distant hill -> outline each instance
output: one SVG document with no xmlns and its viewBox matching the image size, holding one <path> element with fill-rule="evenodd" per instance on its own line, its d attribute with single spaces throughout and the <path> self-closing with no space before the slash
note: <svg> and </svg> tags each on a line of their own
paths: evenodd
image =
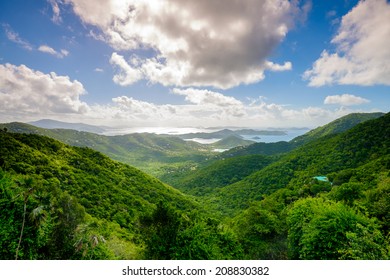
<svg viewBox="0 0 390 280">
<path fill-rule="evenodd" d="M 82 123 L 72 123 L 64 122 L 48 119 L 44 119 L 36 121 L 30 122 L 28 123 L 30 124 L 41 128 L 52 129 L 69 129 L 94 133 L 102 133 L 107 129 L 103 127 L 90 125 Z"/>
<path fill-rule="evenodd" d="M 292 143 L 295 145 L 301 145 L 309 142 L 324 136 L 330 135 L 343 132 L 357 125 L 358 124 L 369 120 L 379 118 L 385 114 L 377 111 L 376 113 L 353 113 L 340 118 L 325 125 L 312 130 L 301 136 L 299 136 L 290 141 Z"/>
<path fill-rule="evenodd" d="M 230 149 L 239 146 L 247 146 L 256 142 L 250 140 L 246 140 L 239 136 L 233 135 L 230 136 L 226 137 L 210 145 L 211 146 L 216 149 Z"/>
<path fill-rule="evenodd" d="M 198 162 L 203 161 L 215 153 L 212 152 L 212 147 L 191 141 L 185 141 L 177 137 L 168 135 L 160 135 L 149 133 L 137 133 L 125 135 L 107 136 L 88 132 L 66 129 L 45 129 L 22 123 L 9 123 L 7 124 L 1 124 L 0 128 L 7 128 L 10 132 L 38 134 L 53 138 L 73 146 L 84 147 L 89 147 L 101 152 L 113 159 L 135 166 L 150 174 L 157 176 L 165 172 L 165 167 L 173 165 L 176 168 L 183 169 L 189 168 Z"/>
<path fill-rule="evenodd" d="M 272 130 L 262 130 L 244 129 L 232 130 L 228 129 L 224 129 L 214 132 L 205 132 L 191 133 L 176 135 L 179 137 L 183 139 L 203 138 L 204 139 L 223 139 L 232 136 L 240 137 L 240 135 L 286 135 L 286 131 Z"/>
<path fill-rule="evenodd" d="M 218 158 L 222 158 L 246 155 L 262 154 L 263 155 L 274 155 L 288 152 L 304 144 L 317 139 L 321 137 L 338 133 L 344 132 L 360 123 L 365 122 L 365 121 L 378 118 L 384 115 L 384 113 L 353 113 L 340 118 L 323 126 L 319 127 L 308 132 L 303 135 L 297 137 L 288 142 L 283 141 L 272 143 L 265 143 L 261 142 L 252 144 L 244 147 L 236 147 L 217 156 Z"/>
</svg>

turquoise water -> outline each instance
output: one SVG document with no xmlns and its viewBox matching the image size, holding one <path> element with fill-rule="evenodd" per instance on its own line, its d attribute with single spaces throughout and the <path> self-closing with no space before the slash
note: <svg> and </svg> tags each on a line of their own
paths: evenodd
<svg viewBox="0 0 390 280">
<path fill-rule="evenodd" d="M 316 177 L 312 177 L 320 181 L 329 182 L 328 178 L 325 176 L 314 176 Z"/>
<path fill-rule="evenodd" d="M 251 140 L 257 142 L 261 142 L 270 143 L 282 141 L 287 141 L 287 142 L 298 136 L 302 135 L 309 131 L 309 129 L 301 130 L 302 129 L 297 129 L 295 130 L 286 130 L 284 131 L 288 134 L 284 135 L 240 135 L 246 140 Z"/>
</svg>

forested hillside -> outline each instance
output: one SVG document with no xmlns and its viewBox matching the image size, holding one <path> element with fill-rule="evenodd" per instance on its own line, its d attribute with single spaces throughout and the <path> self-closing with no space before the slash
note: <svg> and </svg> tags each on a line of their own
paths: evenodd
<svg viewBox="0 0 390 280">
<path fill-rule="evenodd" d="M 8 259 L 224 259 L 390 259 L 390 113 L 380 117 L 362 122 L 352 127 L 319 135 L 288 151 L 249 155 L 215 157 L 198 167 L 182 172 L 165 173 L 173 188 L 132 167 L 115 161 L 89 148 L 73 147 L 43 136 L 0 131 L 0 208 L 1 214 L 0 231 L 1 259 Z"/>
<path fill-rule="evenodd" d="M 315 176 L 322 175 L 327 175 L 332 176 L 332 173 L 341 171 L 347 169 L 356 168 L 373 161 L 386 158 L 390 152 L 390 113 L 380 118 L 364 122 L 343 133 L 326 136 L 310 142 L 288 153 L 275 162 L 243 179 L 243 180 L 219 190 L 216 195 L 220 200 L 219 206 L 231 209 L 239 209 L 248 206 L 248 203 L 253 200 L 259 200 L 281 188 L 294 184 L 303 184 Z"/>
<path fill-rule="evenodd" d="M 102 135 L 81 131 L 66 129 L 45 129 L 22 123 L 10 123 L 0 125 L 1 129 L 5 128 L 10 132 L 36 134 L 47 136 L 73 146 L 82 147 L 88 147 L 101 152 L 111 158 L 136 167 L 154 176 L 159 176 L 171 170 L 186 170 L 203 161 L 212 155 L 217 153 L 211 151 L 214 148 L 191 141 L 185 141 L 178 137 L 166 135 L 160 135 L 149 133 L 137 133 L 125 135 L 111 136 Z"/>
<path fill-rule="evenodd" d="M 191 198 L 136 169 L 121 163 L 113 161 L 100 153 L 88 148 L 71 147 L 49 138 L 31 134 L 17 134 L 1 131 L 0 136 L 0 200 L 1 218 L 0 231 L 1 259 L 12 259 L 16 258 L 29 259 L 120 258 L 124 259 L 145 258 L 227 258 L 235 256 L 240 251 L 231 250 L 227 253 L 222 245 L 236 242 L 208 214 L 207 218 L 203 212 Z M 178 248 L 162 249 L 167 243 Z M 192 231 L 201 231 L 201 235 L 192 237 Z"/>
<path fill-rule="evenodd" d="M 376 113 L 353 113 L 340 118 L 325 125 L 312 130 L 305 134 L 297 137 L 290 142 L 296 145 L 301 145 L 320 138 L 322 137 L 339 133 L 346 131 L 363 122 L 374 119 L 378 118 L 384 115 L 384 113 L 378 112 Z"/>
</svg>

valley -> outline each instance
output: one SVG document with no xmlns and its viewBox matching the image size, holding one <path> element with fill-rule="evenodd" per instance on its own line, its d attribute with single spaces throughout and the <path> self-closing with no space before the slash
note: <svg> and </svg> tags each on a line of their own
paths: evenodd
<svg viewBox="0 0 390 280">
<path fill-rule="evenodd" d="M 291 140 L 272 143 L 248 141 L 229 130 L 219 131 L 220 135 L 200 133 L 173 136 L 148 133 L 109 136 L 70 129 L 42 128 L 22 123 L 0 124 L 0 200 L 2 215 L 0 241 L 3 259 L 13 259 L 15 255 L 23 259 L 388 259 L 390 255 L 388 235 L 390 227 L 390 115 L 381 113 L 348 115 Z M 202 144 L 187 140 L 195 138 L 211 139 L 223 137 L 220 141 L 210 144 Z M 23 239 L 17 240 L 23 227 Z M 324 175 L 328 181 L 315 178 Z M 228 149 L 222 153 L 214 149 Z M 245 134 L 259 133 L 247 130 Z"/>
</svg>

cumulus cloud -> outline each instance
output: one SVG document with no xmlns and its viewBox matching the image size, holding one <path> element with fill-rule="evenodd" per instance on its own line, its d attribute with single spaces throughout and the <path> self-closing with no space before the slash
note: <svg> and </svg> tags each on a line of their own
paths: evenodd
<svg viewBox="0 0 390 280">
<path fill-rule="evenodd" d="M 62 49 L 59 51 L 54 50 L 53 48 L 47 45 L 41 45 L 40 47 L 39 45 L 38 51 L 45 53 L 47 53 L 57 57 L 60 58 L 66 57 L 69 53 L 67 50 L 63 49 Z"/>
<path fill-rule="evenodd" d="M 122 86 L 125 86 L 130 85 L 136 82 L 141 79 L 142 79 L 143 75 L 142 71 L 141 70 L 134 67 L 127 62 L 123 56 L 119 55 L 115 52 L 114 52 L 111 57 L 110 59 L 110 63 L 118 69 L 118 73 L 114 75 L 113 80 L 116 83 Z"/>
<path fill-rule="evenodd" d="M 309 80 L 309 86 L 319 86 L 335 84 L 350 84 L 367 86 L 377 84 L 390 85 L 390 19 L 390 3 L 385 0 L 368 0 L 361 1 L 347 14 L 342 19 L 337 35 L 332 39 L 332 43 L 335 44 L 337 50 L 334 54 L 325 49 L 318 60 L 314 62 L 312 69 L 308 70 L 304 73 L 303 78 Z"/>
<path fill-rule="evenodd" d="M 184 89 L 180 89 L 176 88 L 172 90 L 172 93 L 179 95 L 185 96 L 185 100 L 186 100 L 194 104 L 201 105 L 213 105 L 222 107 L 229 106 L 243 106 L 242 102 L 232 97 L 226 96 L 220 93 L 207 90 L 201 90 L 192 88 Z"/>
<path fill-rule="evenodd" d="M 369 103 L 370 101 L 364 98 L 349 94 L 343 94 L 341 95 L 337 95 L 327 96 L 324 101 L 324 104 L 336 104 L 346 106 L 358 105 L 366 103 Z"/>
<path fill-rule="evenodd" d="M 53 72 L 47 74 L 31 69 L 24 65 L 17 66 L 9 64 L 0 64 L 0 111 L 12 114 L 40 114 L 63 113 L 83 114 L 89 111 L 89 106 L 80 100 L 80 96 L 86 92 L 82 84 L 76 80 L 72 81 L 68 76 L 60 76 Z"/>
<path fill-rule="evenodd" d="M 244 108 L 244 104 L 240 101 L 232 97 L 221 94 L 222 93 L 207 90 L 203 90 L 191 88 L 183 89 L 174 88 L 172 91 L 173 94 L 185 96 L 185 100 L 193 104 L 198 105 L 197 108 L 205 111 L 212 112 L 212 115 L 217 118 L 226 118 L 230 119 L 232 117 L 242 117 L 246 115 Z"/>
<path fill-rule="evenodd" d="M 257 82 L 264 79 L 264 70 L 284 71 L 291 69 L 291 62 L 285 62 L 281 66 L 266 59 L 285 37 L 298 14 L 303 17 L 310 5 L 299 6 L 299 1 L 275 0 L 250 0 L 246 1 L 208 0 L 191 1 L 187 0 L 168 0 L 162 1 L 140 0 L 100 0 L 96 1 L 64 0 L 64 3 L 71 4 L 74 12 L 86 23 L 97 27 L 101 30 L 105 41 L 118 51 L 142 49 L 150 51 L 135 65 L 113 62 L 118 66 L 119 72 L 115 79 L 120 85 L 128 85 L 142 79 L 146 79 L 153 83 L 160 83 L 166 86 L 211 86 L 224 89 L 239 85 Z M 113 53 L 114 58 L 118 59 L 118 53 Z"/>
</svg>

